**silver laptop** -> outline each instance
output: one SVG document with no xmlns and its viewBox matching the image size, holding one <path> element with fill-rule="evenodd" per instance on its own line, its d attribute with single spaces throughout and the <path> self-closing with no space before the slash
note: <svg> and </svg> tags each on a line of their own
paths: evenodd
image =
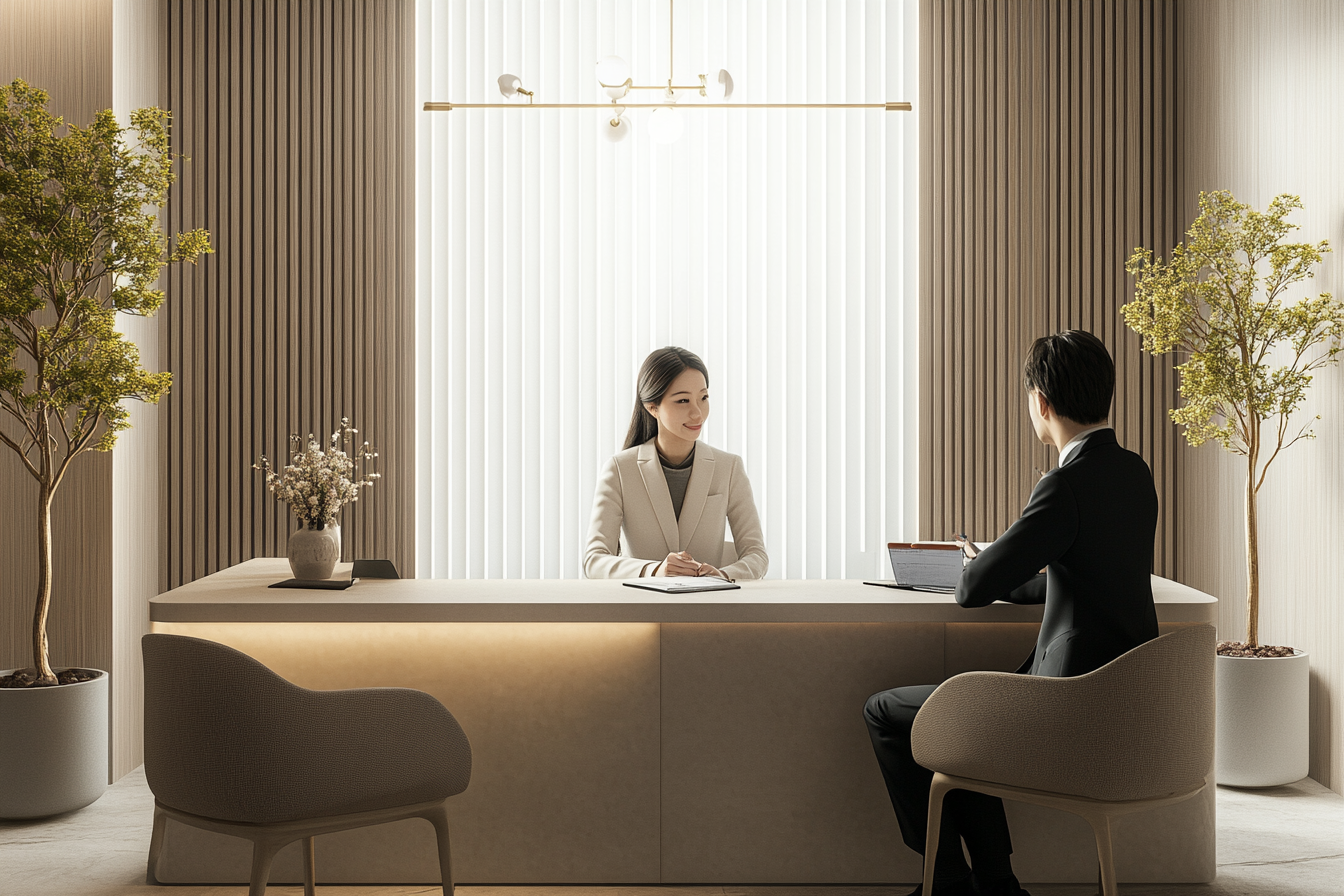
<svg viewBox="0 0 1344 896">
<path fill-rule="evenodd" d="M 963 551 L 956 544 L 936 542 L 917 542 L 913 543 L 888 543 L 888 549 L 894 577 L 894 582 L 872 582 L 868 583 L 914 590 L 948 593 L 954 592 L 963 568 Z"/>
</svg>

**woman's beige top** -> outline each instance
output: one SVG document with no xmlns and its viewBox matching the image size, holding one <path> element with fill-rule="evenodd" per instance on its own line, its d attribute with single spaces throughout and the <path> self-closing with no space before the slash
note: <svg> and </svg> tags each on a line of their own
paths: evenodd
<svg viewBox="0 0 1344 896">
<path fill-rule="evenodd" d="M 715 566 L 731 579 L 761 579 L 769 565 L 753 495 L 740 458 L 699 441 L 679 518 L 674 509 L 654 439 L 647 442 L 615 454 L 599 476 L 585 552 L 584 571 L 588 578 L 636 578 L 649 573 L 671 552 L 688 551 L 697 561 Z M 723 567 L 725 530 L 731 530 L 738 559 Z"/>
</svg>

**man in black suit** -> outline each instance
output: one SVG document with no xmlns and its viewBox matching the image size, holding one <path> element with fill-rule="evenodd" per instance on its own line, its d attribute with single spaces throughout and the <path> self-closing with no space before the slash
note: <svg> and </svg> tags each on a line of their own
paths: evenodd
<svg viewBox="0 0 1344 896">
<path fill-rule="evenodd" d="M 1158 501 L 1149 468 L 1141 457 L 1119 446 L 1107 421 L 1114 389 L 1114 366 L 1103 344 L 1089 332 L 1070 330 L 1035 340 L 1023 366 L 1029 413 L 1038 440 L 1061 451 L 1058 466 L 1040 479 L 1019 519 L 965 568 L 955 595 L 961 606 L 978 607 L 997 601 L 1046 604 L 1036 648 L 1017 672 L 1058 677 L 1083 675 L 1159 634 L 1150 580 Z M 1011 869 L 1011 842 L 1001 799 L 958 789 L 946 795 L 932 896 L 1008 896 L 1023 893 Z M 925 842 L 931 773 L 914 762 L 909 739 L 914 717 L 936 686 L 894 688 L 871 696 L 865 707 L 865 719 L 906 844 L 922 854 Z M 962 853 L 963 839 L 972 864 L 968 868 Z"/>
</svg>

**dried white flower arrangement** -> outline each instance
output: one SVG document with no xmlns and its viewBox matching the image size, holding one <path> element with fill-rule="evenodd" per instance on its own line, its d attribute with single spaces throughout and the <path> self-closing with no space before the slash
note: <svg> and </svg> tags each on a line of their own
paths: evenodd
<svg viewBox="0 0 1344 896">
<path fill-rule="evenodd" d="M 345 448 L 359 432 L 350 425 L 348 417 L 342 417 L 340 429 L 331 435 L 329 446 L 326 451 L 310 432 L 306 441 L 296 433 L 291 435 L 290 463 L 277 473 L 266 456 L 262 454 L 253 465 L 254 469 L 265 472 L 266 486 L 278 499 L 288 504 L 294 514 L 310 528 L 322 529 L 335 524 L 337 515 L 345 504 L 358 500 L 359 489 L 371 486 L 382 475 L 374 471 L 356 475 L 356 466 L 366 465 L 379 455 L 366 440 L 350 456 Z"/>
</svg>

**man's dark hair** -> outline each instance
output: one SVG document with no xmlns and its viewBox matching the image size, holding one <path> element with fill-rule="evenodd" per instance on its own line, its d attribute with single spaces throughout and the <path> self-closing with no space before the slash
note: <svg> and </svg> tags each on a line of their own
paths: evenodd
<svg viewBox="0 0 1344 896">
<path fill-rule="evenodd" d="M 1027 354 L 1023 372 L 1025 389 L 1043 394 L 1056 414 L 1080 424 L 1096 424 L 1105 422 L 1109 415 L 1115 385 L 1115 370 L 1113 362 L 1103 343 L 1092 334 L 1081 330 L 1067 330 L 1056 334 L 1035 339 Z"/>
</svg>

